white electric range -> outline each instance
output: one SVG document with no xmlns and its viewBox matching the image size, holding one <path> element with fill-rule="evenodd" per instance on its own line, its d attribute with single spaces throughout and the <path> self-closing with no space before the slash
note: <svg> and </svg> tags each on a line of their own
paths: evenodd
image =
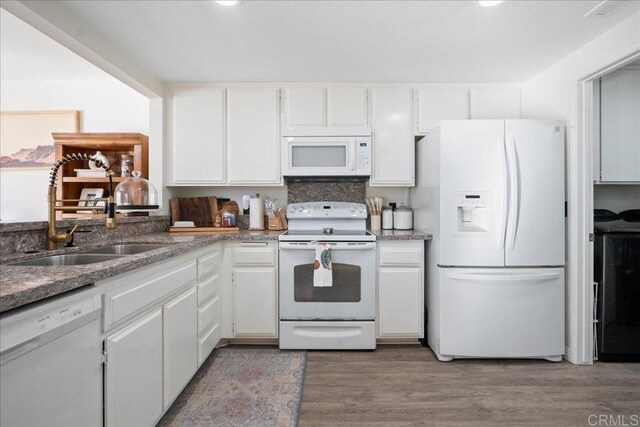
<svg viewBox="0 0 640 427">
<path fill-rule="evenodd" d="M 287 214 L 290 229 L 279 237 L 280 311 L 280 349 L 374 349 L 376 345 L 375 334 L 376 290 L 376 236 L 366 230 L 367 211 L 363 204 L 340 202 L 313 202 L 288 205 Z M 329 287 L 313 287 L 315 251 L 318 242 L 329 243 L 332 254 L 332 273 L 333 285 Z"/>
</svg>

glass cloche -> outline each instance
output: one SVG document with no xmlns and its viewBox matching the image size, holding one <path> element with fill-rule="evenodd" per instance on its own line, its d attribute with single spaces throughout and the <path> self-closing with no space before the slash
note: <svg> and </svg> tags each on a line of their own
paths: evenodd
<svg viewBox="0 0 640 427">
<path fill-rule="evenodd" d="M 114 191 L 114 198 L 117 211 L 122 211 L 126 213 L 154 210 L 159 208 L 157 191 L 154 186 L 146 179 L 142 178 L 140 171 L 133 171 L 132 177 L 127 178 L 118 184 Z"/>
</svg>

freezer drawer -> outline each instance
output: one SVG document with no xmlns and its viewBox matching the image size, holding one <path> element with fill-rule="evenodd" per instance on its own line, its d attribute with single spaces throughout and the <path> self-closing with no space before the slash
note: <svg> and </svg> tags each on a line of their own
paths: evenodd
<svg viewBox="0 0 640 427">
<path fill-rule="evenodd" d="M 440 355 L 459 357 L 504 357 L 508 358 L 555 357 L 564 355 L 564 268 L 544 269 L 468 269 L 440 268 L 441 314 L 442 326 L 440 340 Z"/>
</svg>

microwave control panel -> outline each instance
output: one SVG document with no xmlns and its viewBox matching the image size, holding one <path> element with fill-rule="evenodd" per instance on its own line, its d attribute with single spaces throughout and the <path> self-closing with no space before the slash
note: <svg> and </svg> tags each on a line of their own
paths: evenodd
<svg viewBox="0 0 640 427">
<path fill-rule="evenodd" d="M 370 160 L 371 156 L 371 139 L 369 138 L 360 137 L 356 139 L 355 144 L 356 160 L 356 175 L 370 175 L 371 169 L 371 164 Z"/>
</svg>

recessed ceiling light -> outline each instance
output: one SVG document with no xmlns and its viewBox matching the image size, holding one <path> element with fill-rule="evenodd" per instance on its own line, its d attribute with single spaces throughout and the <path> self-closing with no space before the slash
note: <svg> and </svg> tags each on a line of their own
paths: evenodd
<svg viewBox="0 0 640 427">
<path fill-rule="evenodd" d="M 503 2 L 503 0 L 479 0 L 478 3 L 483 6 L 486 7 L 490 7 L 495 6 Z"/>
<path fill-rule="evenodd" d="M 221 1 L 216 0 L 216 4 L 217 3 L 224 6 L 233 6 L 239 3 L 241 2 L 238 0 L 225 0 L 227 1 L 219 0 Z"/>
</svg>

